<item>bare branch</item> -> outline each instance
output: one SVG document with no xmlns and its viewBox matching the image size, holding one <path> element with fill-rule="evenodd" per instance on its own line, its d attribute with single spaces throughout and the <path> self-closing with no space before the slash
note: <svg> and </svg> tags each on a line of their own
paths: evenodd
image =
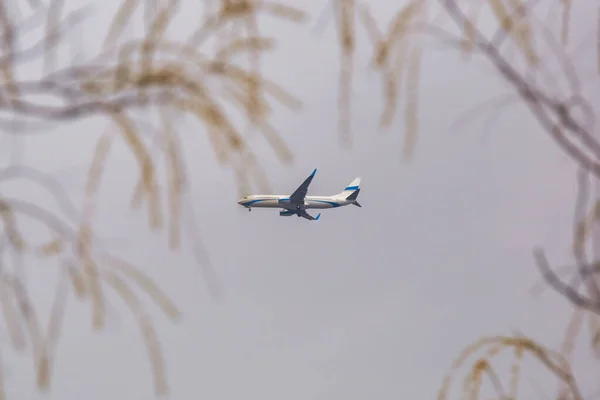
<svg viewBox="0 0 600 400">
<path fill-rule="evenodd" d="M 562 281 L 550 267 L 543 251 L 539 249 L 535 249 L 533 254 L 535 262 L 542 275 L 548 284 L 565 297 L 574 305 L 578 307 L 583 308 L 600 315 L 600 301 L 595 301 L 582 295 L 576 290 Z"/>
</svg>

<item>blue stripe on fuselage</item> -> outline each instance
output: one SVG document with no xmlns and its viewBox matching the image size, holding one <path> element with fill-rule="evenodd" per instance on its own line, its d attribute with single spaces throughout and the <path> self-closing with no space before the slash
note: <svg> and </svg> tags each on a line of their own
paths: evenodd
<svg viewBox="0 0 600 400">
<path fill-rule="evenodd" d="M 311 199 L 310 201 L 313 201 L 328 204 L 332 206 L 333 207 L 340 207 L 340 204 L 336 202 L 324 200 Z M 254 199 L 256 200 L 251 200 L 241 204 L 244 206 L 249 206 L 258 202 L 271 200 L 275 200 L 273 199 Z M 285 200 L 289 201 L 289 199 L 282 199 L 280 200 Z"/>
<path fill-rule="evenodd" d="M 309 201 L 314 201 L 318 202 L 332 205 L 334 207 L 339 207 L 340 205 L 340 204 L 335 202 L 323 200 L 312 199 Z"/>
</svg>

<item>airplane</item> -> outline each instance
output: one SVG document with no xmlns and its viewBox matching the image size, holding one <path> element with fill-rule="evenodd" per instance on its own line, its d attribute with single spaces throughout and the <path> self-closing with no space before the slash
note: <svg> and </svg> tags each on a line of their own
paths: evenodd
<svg viewBox="0 0 600 400">
<path fill-rule="evenodd" d="M 358 207 L 362 207 L 357 200 L 358 195 L 360 191 L 360 183 L 361 179 L 357 177 L 341 192 L 335 195 L 329 196 L 307 196 L 308 188 L 312 181 L 316 173 L 316 168 L 309 177 L 290 195 L 252 195 L 246 196 L 239 200 L 237 203 L 247 208 L 250 212 L 253 207 L 262 208 L 283 208 L 280 211 L 280 216 L 291 216 L 296 215 L 312 221 L 320 219 L 321 213 L 314 217 L 306 212 L 307 209 L 324 209 L 341 207 L 352 204 Z"/>
</svg>

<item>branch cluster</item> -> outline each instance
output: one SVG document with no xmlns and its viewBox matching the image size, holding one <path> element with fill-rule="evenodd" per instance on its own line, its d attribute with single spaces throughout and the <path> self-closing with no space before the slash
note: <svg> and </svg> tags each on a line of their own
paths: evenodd
<svg viewBox="0 0 600 400">
<path fill-rule="evenodd" d="M 139 179 L 133 190 L 132 206 L 147 205 L 150 228 L 157 230 L 168 224 L 169 245 L 173 250 L 180 247 L 181 216 L 189 181 L 176 118 L 190 115 L 206 129 L 218 162 L 235 170 L 241 183 L 253 178 L 265 187 L 266 180 L 254 154 L 234 120 L 239 113 L 260 130 L 282 161 L 291 161 L 292 153 L 269 122 L 275 102 L 296 110 L 301 103 L 275 83 L 262 76 L 259 67 L 260 54 L 275 48 L 275 40 L 258 34 L 258 14 L 299 22 L 305 17 L 299 10 L 274 3 L 247 0 L 210 2 L 205 16 L 187 40 L 170 39 L 166 32 L 179 12 L 179 1 L 128 0 L 123 2 L 108 30 L 103 48 L 91 58 L 54 68 L 59 48 L 89 14 L 85 8 L 63 15 L 65 0 L 51 0 L 47 6 L 33 1 L 20 8 L 5 0 L 0 0 L 0 133 L 23 136 L 38 131 L 47 132 L 54 125 L 93 116 L 106 116 L 113 128 L 99 138 L 90 166 L 82 212 L 73 205 L 59 183 L 40 171 L 21 165 L 10 165 L 0 168 L 0 298 L 3 316 L 16 349 L 22 351 L 28 342 L 33 345 L 39 388 L 49 388 L 52 353 L 60 329 L 66 294 L 71 289 L 79 299 L 91 305 L 93 326 L 100 330 L 105 324 L 105 293 L 107 288 L 118 294 L 136 317 L 149 352 L 157 394 L 164 395 L 168 390 L 159 343 L 150 318 L 135 294 L 134 286 L 146 292 L 171 319 L 176 320 L 180 312 L 151 280 L 136 267 L 108 252 L 99 245 L 94 229 L 95 202 L 107 157 L 117 137 L 123 140 L 139 166 Z M 51 259 L 60 265 L 60 280 L 49 326 L 44 330 L 39 322 L 35 306 L 28 295 L 22 274 L 26 257 Z M 62 215 L 32 201 L 8 197 L 5 184 L 15 180 L 32 181 L 44 189 L 60 206 Z M 130 22 L 136 9 L 144 7 L 147 32 L 139 39 L 123 39 L 123 27 Z M 24 220 L 31 220 L 48 231 L 49 241 L 34 244 L 23 228 Z M 31 61 L 43 61 L 44 71 L 39 79 L 24 79 L 20 71 Z M 158 147 L 165 159 L 165 169 L 168 175 L 167 188 L 163 194 L 158 179 L 159 161 L 150 146 Z M 44 23 L 44 37 L 30 45 L 20 45 L 25 35 Z M 198 262 L 205 264 L 194 226 L 185 219 Z M 159 120 L 158 126 L 135 118 L 135 112 L 149 112 Z M 216 49 L 212 54 L 200 48 L 208 39 L 215 39 Z M 206 278 L 211 280 L 209 265 L 201 265 Z M 167 217 L 163 216 L 162 196 L 168 203 Z M 25 7 L 30 11 L 28 18 L 19 17 Z M 249 67 L 239 60 L 248 55 Z M 149 144 L 147 131 L 155 133 Z M 4 392 L 0 374 L 0 399 Z"/>
</svg>

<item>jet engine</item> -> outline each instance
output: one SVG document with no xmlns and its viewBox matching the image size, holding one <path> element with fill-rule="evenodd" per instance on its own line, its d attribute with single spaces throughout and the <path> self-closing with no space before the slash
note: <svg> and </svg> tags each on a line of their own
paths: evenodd
<svg viewBox="0 0 600 400">
<path fill-rule="evenodd" d="M 281 216 L 291 216 L 295 214 L 295 211 L 290 211 L 292 210 L 283 209 L 285 210 L 281 210 L 279 214 Z"/>
</svg>

